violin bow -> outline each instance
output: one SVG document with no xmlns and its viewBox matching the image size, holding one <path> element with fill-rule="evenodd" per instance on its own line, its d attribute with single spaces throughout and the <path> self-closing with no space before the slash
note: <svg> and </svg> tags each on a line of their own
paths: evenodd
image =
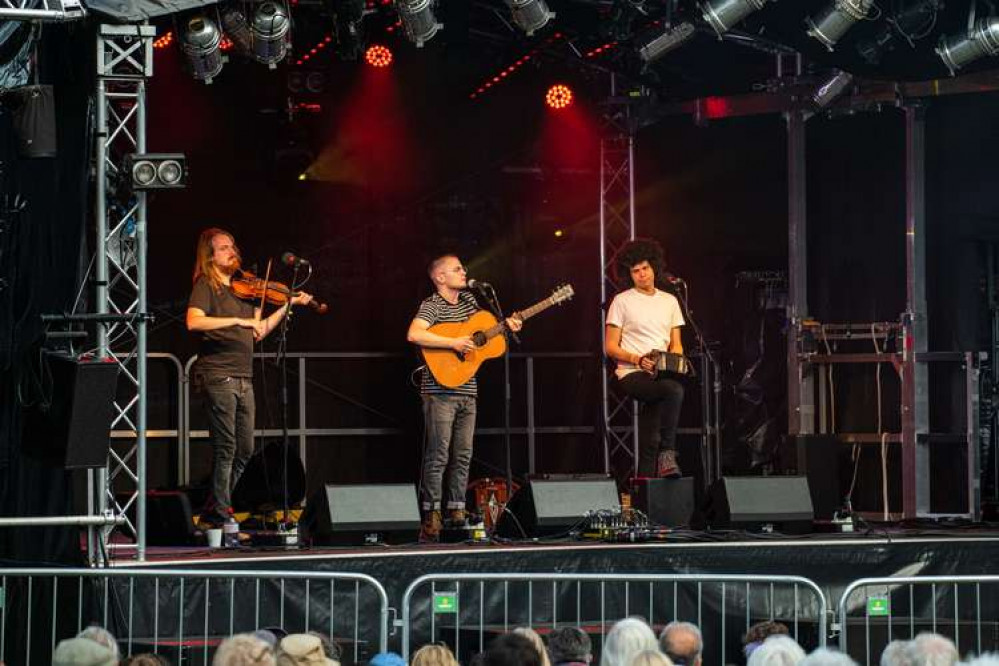
<svg viewBox="0 0 999 666">
<path fill-rule="evenodd" d="M 261 294 L 261 299 L 259 308 L 257 312 L 257 320 L 260 321 L 265 303 L 272 263 L 271 259 L 269 259 L 267 266 Z"/>
</svg>

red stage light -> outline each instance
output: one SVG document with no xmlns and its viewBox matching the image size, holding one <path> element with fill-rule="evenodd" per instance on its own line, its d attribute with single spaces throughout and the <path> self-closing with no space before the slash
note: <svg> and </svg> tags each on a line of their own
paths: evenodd
<svg viewBox="0 0 999 666">
<path fill-rule="evenodd" d="M 153 44 L 155 49 L 161 49 L 169 46 L 172 42 L 175 34 L 171 31 L 169 31 L 163 35 L 155 40 Z"/>
<path fill-rule="evenodd" d="M 366 50 L 365 57 L 366 62 L 372 66 L 381 68 L 389 66 L 393 59 L 392 52 L 387 47 L 380 45 L 372 45 Z"/>
<path fill-rule="evenodd" d="M 551 108 L 557 110 L 562 109 L 570 105 L 573 99 L 573 95 L 571 90 L 568 86 L 561 84 L 557 84 L 550 87 L 546 94 L 545 99 L 546 104 Z"/>
</svg>

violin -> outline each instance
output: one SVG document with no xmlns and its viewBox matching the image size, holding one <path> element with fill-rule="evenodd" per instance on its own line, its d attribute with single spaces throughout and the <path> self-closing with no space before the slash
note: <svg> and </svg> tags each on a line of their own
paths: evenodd
<svg viewBox="0 0 999 666">
<path fill-rule="evenodd" d="M 290 290 L 288 286 L 279 282 L 265 280 L 250 272 L 242 270 L 231 278 L 231 287 L 234 295 L 241 299 L 260 302 L 262 299 L 269 303 L 277 305 L 286 305 L 289 299 L 297 296 L 299 292 Z M 325 314 L 328 310 L 328 305 L 314 299 L 307 305 L 320 314 Z"/>
</svg>

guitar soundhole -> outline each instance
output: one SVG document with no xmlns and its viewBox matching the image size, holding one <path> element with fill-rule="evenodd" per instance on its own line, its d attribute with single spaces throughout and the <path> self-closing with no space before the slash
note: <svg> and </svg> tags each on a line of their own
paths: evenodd
<svg viewBox="0 0 999 666">
<path fill-rule="evenodd" d="M 471 336 L 474 343 L 478 348 L 484 346 L 487 342 L 487 338 L 484 332 L 478 331 Z"/>
</svg>

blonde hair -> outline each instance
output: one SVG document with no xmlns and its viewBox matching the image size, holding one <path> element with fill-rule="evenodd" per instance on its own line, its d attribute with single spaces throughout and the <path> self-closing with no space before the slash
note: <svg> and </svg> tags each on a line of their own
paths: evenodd
<svg viewBox="0 0 999 666">
<path fill-rule="evenodd" d="M 446 645 L 440 644 L 429 644 L 420 648 L 412 657 L 410 661 L 410 666 L 458 666 L 458 663 L 453 653 Z"/>
<path fill-rule="evenodd" d="M 215 237 L 222 235 L 226 236 L 233 241 L 233 246 L 238 260 L 242 259 L 232 234 L 222 228 L 211 227 L 202 231 L 199 237 L 196 250 L 196 258 L 193 273 L 192 282 L 197 282 L 198 278 L 204 276 L 215 293 L 223 289 L 224 284 L 220 279 L 213 262 L 214 250 L 213 241 Z"/>
<path fill-rule="evenodd" d="M 639 652 L 634 655 L 631 660 L 629 666 L 673 666 L 673 662 L 665 655 L 657 650 L 646 649 Z"/>
<path fill-rule="evenodd" d="M 212 661 L 212 666 L 276 666 L 276 662 L 274 649 L 267 643 L 251 634 L 237 634 L 221 642 Z"/>
<path fill-rule="evenodd" d="M 527 627 L 516 627 L 512 633 L 520 635 L 531 641 L 540 656 L 542 666 L 551 666 L 546 647 L 542 639 L 538 633 L 531 628 Z"/>
</svg>

